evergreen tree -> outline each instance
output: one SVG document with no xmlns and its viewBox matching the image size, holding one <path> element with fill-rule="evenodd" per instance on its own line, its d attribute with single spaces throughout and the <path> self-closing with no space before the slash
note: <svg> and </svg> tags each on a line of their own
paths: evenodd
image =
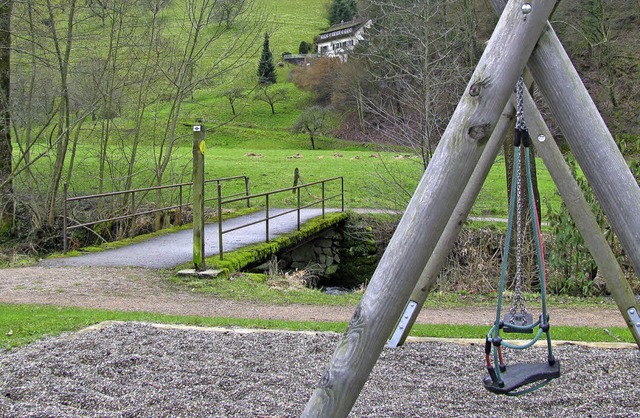
<svg viewBox="0 0 640 418">
<path fill-rule="evenodd" d="M 257 73 L 259 80 L 259 84 L 272 84 L 276 83 L 276 75 L 275 66 L 273 62 L 273 56 L 270 50 L 269 41 L 269 37 L 268 33 L 265 33 L 264 38 L 263 49 Z"/>
<path fill-rule="evenodd" d="M 344 21 L 350 21 L 356 16 L 357 12 L 357 7 L 356 0 L 333 0 L 329 7 L 328 16 L 329 24 L 332 26 L 340 23 Z"/>
</svg>

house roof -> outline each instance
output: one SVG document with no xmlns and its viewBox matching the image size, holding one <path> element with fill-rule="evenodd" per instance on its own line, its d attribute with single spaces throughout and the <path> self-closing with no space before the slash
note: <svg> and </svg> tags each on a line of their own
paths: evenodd
<svg viewBox="0 0 640 418">
<path fill-rule="evenodd" d="M 365 18 L 355 19 L 347 22 L 342 22 L 331 27 L 326 31 L 319 34 L 319 38 L 320 42 L 324 42 L 329 41 L 334 39 L 345 38 L 351 37 L 356 32 L 362 27 L 366 25 L 370 20 Z"/>
</svg>

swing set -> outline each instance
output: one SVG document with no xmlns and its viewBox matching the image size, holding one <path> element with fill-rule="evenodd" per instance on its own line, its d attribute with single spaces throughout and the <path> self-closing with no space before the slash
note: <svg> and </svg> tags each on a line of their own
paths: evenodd
<svg viewBox="0 0 640 418">
<path fill-rule="evenodd" d="M 495 323 L 488 333 L 485 344 L 486 365 L 489 376 L 484 379 L 484 387 L 492 393 L 514 396 L 525 394 L 541 388 L 560 375 L 559 360 L 554 359 L 546 301 L 546 273 L 539 217 L 537 211 L 534 197 L 530 165 L 530 150 L 531 140 L 524 119 L 523 95 L 524 85 L 523 76 L 517 82 L 517 117 L 514 138 L 514 160 L 505 248 L 500 278 Z M 541 314 L 537 321 L 533 322 L 532 314 L 527 311 L 522 291 L 522 285 L 524 277 L 523 258 L 523 249 L 525 242 L 525 227 L 524 204 L 525 200 L 529 201 L 529 209 L 535 244 L 540 286 Z M 545 333 L 547 345 L 547 361 L 543 363 L 521 363 L 507 367 L 503 359 L 502 347 L 518 350 L 523 350 L 533 346 Z M 510 309 L 502 321 L 501 316 L 508 266 L 509 252 L 514 224 L 514 211 L 516 216 L 517 245 L 515 283 L 515 288 Z M 505 333 L 533 333 L 537 327 L 537 331 L 528 343 L 519 345 L 505 341 L 500 335 L 501 330 Z M 525 199 L 521 173 L 524 165 L 526 175 L 526 189 L 527 195 Z M 521 148 L 524 149 L 525 157 L 524 164 L 521 158 Z M 493 352 L 493 364 L 491 359 Z"/>
<path fill-rule="evenodd" d="M 514 106 L 518 117 L 514 154 L 515 160 L 509 215 L 509 241 L 515 215 L 517 224 L 522 221 L 524 194 L 528 193 L 540 278 L 541 314 L 536 321 L 523 305 L 521 276 L 517 275 L 512 308 L 502 319 L 502 308 L 507 269 L 503 263 L 495 322 L 486 337 L 485 354 L 488 376 L 483 381 L 484 387 L 495 394 L 520 395 L 538 389 L 560 376 L 560 363 L 553 355 L 545 289 L 544 254 L 541 243 L 539 221 L 533 202 L 529 169 L 530 147 L 535 140 L 536 153 L 543 160 L 599 268 L 610 292 L 639 347 L 640 343 L 640 317 L 636 298 L 543 119 L 528 92 L 520 86 L 516 99 L 513 90 L 526 67 L 547 103 L 629 258 L 636 273 L 640 273 L 640 219 L 637 215 L 640 204 L 640 189 L 607 127 L 548 20 L 558 0 L 490 0 L 500 18 L 483 54 L 426 170 L 343 336 L 337 345 L 325 373 L 303 411 L 302 417 L 347 417 L 385 345 L 394 347 L 402 344 L 418 315 L 499 151 L 510 126 Z M 503 357 L 503 349 L 525 350 L 545 336 L 548 356 L 543 362 L 507 365 Z M 506 341 L 501 336 L 512 332 L 532 334 L 533 338 L 520 346 Z M 518 185 L 522 165 L 526 171 L 527 185 Z M 504 261 L 509 248 L 507 242 Z"/>
</svg>

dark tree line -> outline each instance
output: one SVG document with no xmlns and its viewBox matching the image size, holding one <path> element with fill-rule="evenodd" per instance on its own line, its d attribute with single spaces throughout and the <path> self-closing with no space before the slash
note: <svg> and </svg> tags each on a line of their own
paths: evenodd
<svg viewBox="0 0 640 418">
<path fill-rule="evenodd" d="M 332 26 L 338 24 L 342 22 L 346 22 L 352 20 L 358 13 L 356 1 L 354 0 L 333 0 L 329 6 L 328 13 L 328 17 L 329 25 Z"/>
</svg>

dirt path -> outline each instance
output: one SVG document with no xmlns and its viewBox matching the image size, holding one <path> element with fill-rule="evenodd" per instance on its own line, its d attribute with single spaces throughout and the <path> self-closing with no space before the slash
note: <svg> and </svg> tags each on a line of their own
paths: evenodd
<svg viewBox="0 0 640 418">
<path fill-rule="evenodd" d="M 142 311 L 178 315 L 193 315 L 211 317 L 253 318 L 309 321 L 349 321 L 355 307 L 316 306 L 308 305 L 272 305 L 224 300 L 178 288 L 169 281 L 166 273 L 155 269 L 110 267 L 26 267 L 0 270 L 0 302 L 46 304 L 128 311 Z M 618 310 L 607 308 L 591 308 L 567 309 L 554 306 L 550 308 L 553 324 L 558 325 L 610 327 L 615 326 L 626 326 Z M 494 320 L 495 313 L 493 308 L 423 309 L 417 323 L 433 323 L 490 325 Z"/>
</svg>

